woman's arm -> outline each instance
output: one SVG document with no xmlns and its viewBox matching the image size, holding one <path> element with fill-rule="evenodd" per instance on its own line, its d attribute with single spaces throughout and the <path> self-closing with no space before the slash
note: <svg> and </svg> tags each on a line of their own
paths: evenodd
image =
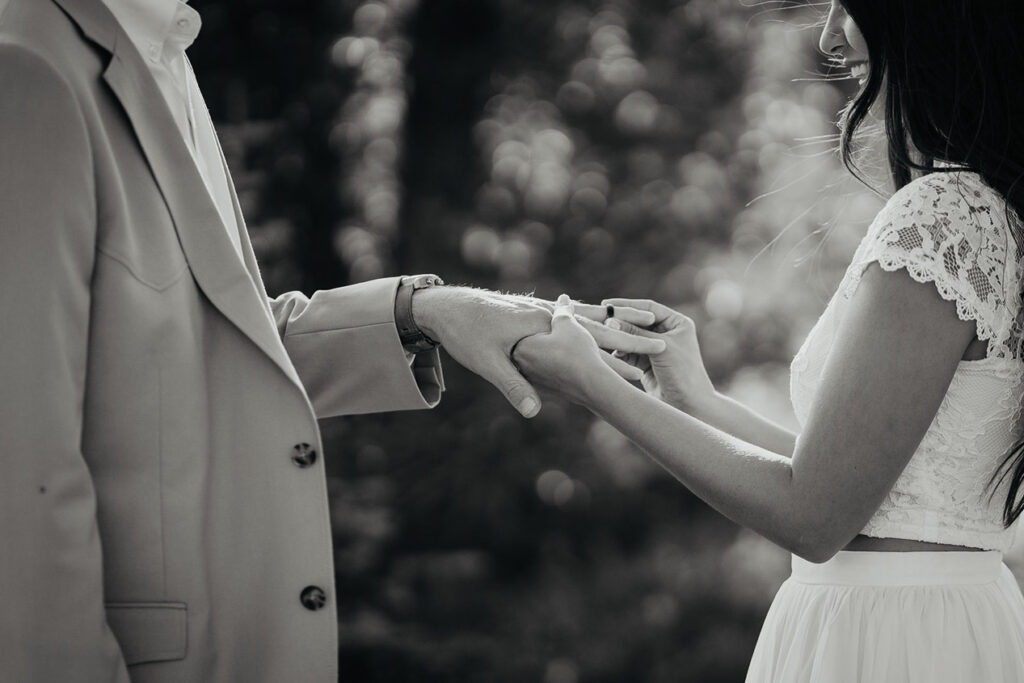
<svg viewBox="0 0 1024 683">
<path fill-rule="evenodd" d="M 693 417 L 732 436 L 788 458 L 792 457 L 798 435 L 767 418 L 737 400 L 716 391 L 709 401 L 685 411 Z"/>
<path fill-rule="evenodd" d="M 692 491 L 723 514 L 810 561 L 824 561 L 843 547 L 863 528 L 914 453 L 940 405 L 960 359 L 975 332 L 975 323 L 960 321 L 953 303 L 943 300 L 933 286 L 914 282 L 905 271 L 886 272 L 874 263 L 869 266 L 841 324 L 805 428 L 796 441 L 792 459 L 722 432 L 628 385 L 582 351 L 585 332 L 577 324 L 560 316 L 553 324 L 553 332 L 520 342 L 517 361 L 531 377 L 550 385 L 588 407 L 628 436 Z"/>
<path fill-rule="evenodd" d="M 645 391 L 709 425 L 743 440 L 779 454 L 792 456 L 796 435 L 737 401 L 718 392 L 713 385 L 704 366 L 694 324 L 691 319 L 675 310 L 651 300 L 627 299 L 607 299 L 601 303 L 619 308 L 648 311 L 655 320 L 649 330 L 617 317 L 610 318 L 605 324 L 638 336 L 662 339 L 666 342 L 666 351 L 656 356 L 625 356 L 629 361 L 645 372 L 642 381 Z"/>
<path fill-rule="evenodd" d="M 818 549 L 810 531 L 814 525 L 813 518 L 794 481 L 793 459 L 742 440 L 713 427 L 602 372 L 586 389 L 585 405 L 640 446 L 657 462 L 704 501 L 735 522 L 752 529 L 796 554 L 813 560 L 825 549 Z"/>
</svg>

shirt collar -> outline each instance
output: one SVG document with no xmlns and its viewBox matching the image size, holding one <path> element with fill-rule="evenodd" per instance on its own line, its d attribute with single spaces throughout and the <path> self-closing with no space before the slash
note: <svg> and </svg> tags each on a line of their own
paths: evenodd
<svg viewBox="0 0 1024 683">
<path fill-rule="evenodd" d="M 197 36 L 201 27 L 201 20 L 198 13 L 181 0 L 103 0 L 145 59 L 154 63 L 173 55 L 181 53 L 190 46 Z"/>
</svg>

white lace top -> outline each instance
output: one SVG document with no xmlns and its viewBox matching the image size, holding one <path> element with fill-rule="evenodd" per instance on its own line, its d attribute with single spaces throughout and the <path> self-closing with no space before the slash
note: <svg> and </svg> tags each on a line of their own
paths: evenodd
<svg viewBox="0 0 1024 683">
<path fill-rule="evenodd" d="M 1004 529 L 1000 517 L 1008 488 L 1005 480 L 989 499 L 988 481 L 1022 432 L 1022 393 L 1024 389 L 1021 294 L 1022 251 L 1015 236 L 1020 227 L 1007 225 L 1004 200 L 974 172 L 938 172 L 916 179 L 893 195 L 872 222 L 837 290 L 792 362 L 790 391 L 796 417 L 804 425 L 837 327 L 868 263 L 877 262 L 886 272 L 904 268 L 915 281 L 933 283 L 943 298 L 955 302 L 959 318 L 976 322 L 978 338 L 988 342 L 986 359 L 961 361 L 930 427 L 903 472 L 861 533 L 869 536 L 901 538 L 1007 551 L 1013 539 L 1013 529 Z"/>
</svg>

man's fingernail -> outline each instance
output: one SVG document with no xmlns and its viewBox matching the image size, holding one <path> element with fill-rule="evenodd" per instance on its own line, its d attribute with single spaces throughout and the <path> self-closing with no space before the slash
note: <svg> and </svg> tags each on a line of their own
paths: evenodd
<svg viewBox="0 0 1024 683">
<path fill-rule="evenodd" d="M 571 301 L 571 300 L 568 294 L 562 293 L 558 298 L 556 302 L 559 305 L 568 305 Z"/>
<path fill-rule="evenodd" d="M 532 417 L 538 412 L 538 404 L 533 398 L 527 397 L 519 404 L 519 409 L 522 415 L 526 417 Z"/>
<path fill-rule="evenodd" d="M 619 320 L 614 318 L 610 318 L 605 321 L 606 326 L 612 329 L 617 330 L 621 330 L 622 326 Z"/>
</svg>

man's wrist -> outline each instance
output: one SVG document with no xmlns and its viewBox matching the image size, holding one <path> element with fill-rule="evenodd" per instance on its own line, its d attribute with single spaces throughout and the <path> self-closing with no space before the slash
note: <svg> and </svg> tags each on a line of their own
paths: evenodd
<svg viewBox="0 0 1024 683">
<path fill-rule="evenodd" d="M 412 295 L 411 308 L 412 318 L 418 328 L 429 338 L 439 343 L 443 343 L 443 338 L 440 332 L 441 326 L 438 314 L 443 306 L 443 301 L 449 293 L 450 287 L 431 287 L 429 288 L 415 290 Z"/>
<path fill-rule="evenodd" d="M 442 280 L 434 275 L 416 275 L 402 278 L 396 293 L 394 309 L 394 315 L 395 325 L 400 339 L 404 347 L 409 351 L 416 353 L 433 349 L 438 345 L 439 339 L 431 335 L 431 330 L 424 330 L 417 321 L 413 312 L 413 298 L 417 293 L 443 284 Z"/>
</svg>

